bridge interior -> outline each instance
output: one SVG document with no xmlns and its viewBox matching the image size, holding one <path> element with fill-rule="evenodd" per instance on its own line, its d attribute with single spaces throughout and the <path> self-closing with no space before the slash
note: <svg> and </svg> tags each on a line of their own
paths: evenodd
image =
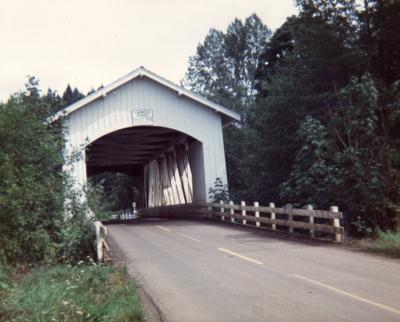
<svg viewBox="0 0 400 322">
<path fill-rule="evenodd" d="M 131 176 L 139 190 L 139 200 L 136 200 L 139 208 L 190 203 L 195 200 L 200 201 L 205 201 L 205 186 L 203 152 L 202 143 L 183 133 L 171 129 L 152 126 L 138 126 L 115 131 L 96 140 L 87 146 L 85 153 L 87 174 L 88 177 L 105 172 L 121 172 Z"/>
</svg>

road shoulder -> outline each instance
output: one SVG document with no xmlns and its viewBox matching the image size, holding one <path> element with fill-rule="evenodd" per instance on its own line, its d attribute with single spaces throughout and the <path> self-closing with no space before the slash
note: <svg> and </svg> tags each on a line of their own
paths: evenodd
<svg viewBox="0 0 400 322">
<path fill-rule="evenodd" d="M 140 298 L 142 307 L 147 321 L 156 322 L 165 322 L 166 320 L 164 315 L 156 304 L 151 297 L 146 291 L 144 287 L 140 281 L 137 276 L 132 276 L 135 280 L 137 287 L 138 294 Z M 109 247 L 109 254 L 112 259 L 113 263 L 117 265 L 127 265 L 127 259 L 122 249 L 118 245 L 112 237 L 113 236 L 107 235 L 106 241 Z"/>
</svg>

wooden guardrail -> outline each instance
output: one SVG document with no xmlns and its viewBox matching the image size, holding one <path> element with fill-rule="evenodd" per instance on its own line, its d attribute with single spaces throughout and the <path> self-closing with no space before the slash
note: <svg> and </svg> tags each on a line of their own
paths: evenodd
<svg viewBox="0 0 400 322">
<path fill-rule="evenodd" d="M 166 217 L 170 218 L 195 217 L 204 217 L 216 219 L 221 221 L 275 231 L 284 231 L 294 234 L 307 232 L 311 238 L 324 239 L 332 239 L 336 242 L 343 242 L 344 228 L 340 226 L 340 220 L 344 218 L 337 206 L 332 206 L 329 211 L 323 210 L 315 210 L 310 204 L 303 209 L 287 207 L 277 207 L 271 202 L 268 207 L 261 206 L 256 202 L 252 205 L 246 205 L 243 200 L 240 205 L 235 205 L 232 201 L 228 203 L 196 203 L 157 207 L 142 209 L 138 209 L 138 218 L 155 217 L 161 218 Z"/>
<path fill-rule="evenodd" d="M 228 204 L 222 203 L 209 203 L 209 213 L 212 217 L 217 218 L 223 221 L 229 221 L 233 223 L 245 225 L 252 225 L 256 227 L 265 229 L 287 231 L 294 234 L 296 230 L 309 231 L 310 238 L 321 238 L 326 239 L 326 235 L 334 237 L 334 241 L 339 242 L 343 241 L 344 229 L 340 225 L 340 220 L 343 216 L 336 206 L 332 206 L 329 211 L 321 210 L 314 210 L 311 205 L 306 206 L 305 209 L 298 209 L 286 207 L 278 208 L 272 203 L 269 204 L 269 207 L 261 206 L 256 202 L 251 206 L 247 205 L 242 201 L 240 205 L 236 205 L 231 202 Z"/>
</svg>

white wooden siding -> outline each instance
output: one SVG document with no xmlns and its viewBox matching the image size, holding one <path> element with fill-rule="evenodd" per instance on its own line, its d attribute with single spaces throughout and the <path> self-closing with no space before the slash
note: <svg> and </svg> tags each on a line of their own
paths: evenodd
<svg viewBox="0 0 400 322">
<path fill-rule="evenodd" d="M 184 96 L 179 96 L 173 91 L 145 77 L 134 79 L 109 93 L 103 98 L 98 99 L 70 113 L 66 118 L 66 125 L 69 130 L 67 141 L 71 146 L 82 147 L 105 135 L 124 128 L 141 125 L 132 123 L 132 109 L 153 109 L 153 125 L 173 129 L 191 136 L 203 144 L 205 180 L 206 186 L 206 195 L 208 195 L 208 188 L 213 186 L 216 177 L 220 177 L 226 183 L 226 172 L 221 115 L 214 111 Z M 84 160 L 75 165 L 74 175 L 80 184 L 86 183 L 86 166 Z"/>
</svg>

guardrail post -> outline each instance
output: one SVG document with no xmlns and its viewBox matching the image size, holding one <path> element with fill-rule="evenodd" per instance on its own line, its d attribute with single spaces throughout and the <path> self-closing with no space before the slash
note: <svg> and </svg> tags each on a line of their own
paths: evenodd
<svg viewBox="0 0 400 322">
<path fill-rule="evenodd" d="M 255 217 L 258 218 L 260 217 L 260 214 L 257 208 L 259 207 L 259 203 L 258 202 L 254 202 L 255 212 Z M 256 219 L 256 227 L 260 227 L 260 221 L 259 223 L 258 219 Z"/>
<path fill-rule="evenodd" d="M 289 232 L 292 233 L 293 233 L 294 229 L 293 228 L 293 214 L 291 213 L 291 209 L 289 209 L 288 219 L 289 221 Z"/>
<path fill-rule="evenodd" d="M 224 213 L 224 209 L 225 208 L 221 207 L 220 212 L 223 213 Z M 222 214 L 221 219 L 223 222 L 225 219 L 225 218 Z M 220 204 L 223 205 L 224 204 L 223 200 L 220 200 Z"/>
<path fill-rule="evenodd" d="M 96 240 L 96 249 L 97 259 L 100 263 L 104 258 L 104 247 L 108 248 L 106 243 L 105 242 L 105 238 L 107 234 L 107 228 L 99 221 L 95 221 L 94 224 L 95 228 Z"/>
<path fill-rule="evenodd" d="M 276 218 L 276 216 L 274 212 L 271 212 L 271 220 L 275 220 Z M 271 208 L 275 208 L 275 205 L 272 201 L 270 204 L 269 202 L 269 207 Z M 276 225 L 274 222 L 272 225 L 272 230 L 276 230 Z"/>
<path fill-rule="evenodd" d="M 311 238 L 315 238 L 315 231 L 313 226 L 311 229 L 310 227 L 310 236 Z M 310 215 L 309 218 L 309 223 L 312 225 L 314 225 L 314 216 Z M 311 205 L 306 205 L 305 209 L 306 208 L 308 210 L 313 210 L 313 206 Z"/>
<path fill-rule="evenodd" d="M 333 221 L 333 226 L 336 228 L 340 227 L 340 222 L 339 218 L 334 218 Z M 341 242 L 341 234 L 336 232 L 335 235 L 335 241 L 337 242 Z M 339 212 L 339 210 L 337 206 L 331 206 L 330 209 L 331 212 L 335 212 L 335 213 Z"/>
<path fill-rule="evenodd" d="M 234 205 L 233 201 L 229 201 L 229 205 L 231 206 L 230 211 L 231 218 L 231 222 L 233 223 L 235 222 L 235 218 L 233 217 L 234 213 L 233 205 Z"/>
<path fill-rule="evenodd" d="M 246 215 L 246 210 L 244 209 L 242 209 L 242 216 L 245 217 Z M 246 225 L 247 222 L 246 219 L 243 219 L 242 221 L 243 225 Z M 241 201 L 241 206 L 245 206 L 246 205 L 245 201 Z"/>
</svg>

